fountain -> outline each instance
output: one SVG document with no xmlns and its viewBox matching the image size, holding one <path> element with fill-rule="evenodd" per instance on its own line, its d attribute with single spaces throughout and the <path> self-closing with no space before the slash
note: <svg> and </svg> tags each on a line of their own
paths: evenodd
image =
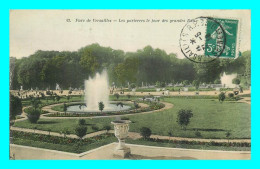
<svg viewBox="0 0 260 169">
<path fill-rule="evenodd" d="M 97 73 L 96 73 L 95 77 L 91 78 L 91 77 L 87 80 L 85 80 L 85 92 L 86 90 L 85 97 L 85 102 L 88 108 L 88 109 L 97 110 L 98 110 L 98 105 L 97 103 L 102 101 L 104 103 L 105 107 L 109 105 L 109 89 L 107 73 L 108 72 L 104 71 L 101 74 Z"/>
<path fill-rule="evenodd" d="M 126 105 L 123 106 L 123 107 L 112 104 L 109 101 L 109 89 L 108 76 L 106 70 L 105 70 L 101 73 L 96 73 L 94 77 L 90 77 L 87 81 L 86 79 L 84 83 L 85 87 L 85 101 L 83 106 L 82 104 L 78 105 L 68 106 L 67 111 L 68 112 L 86 113 L 87 112 L 99 112 L 99 108 L 98 103 L 103 101 L 104 107 L 103 113 L 104 112 L 121 111 L 130 109 L 130 106 Z"/>
<path fill-rule="evenodd" d="M 236 84 L 234 84 L 233 85 L 232 80 L 237 77 L 237 74 L 234 74 L 226 75 L 226 73 L 224 72 L 220 79 L 221 79 L 221 83 L 224 88 L 235 88 L 236 86 Z"/>
</svg>

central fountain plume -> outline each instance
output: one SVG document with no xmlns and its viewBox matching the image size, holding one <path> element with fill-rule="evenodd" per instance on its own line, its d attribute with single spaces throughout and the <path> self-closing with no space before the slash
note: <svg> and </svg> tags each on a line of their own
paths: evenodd
<svg viewBox="0 0 260 169">
<path fill-rule="evenodd" d="M 228 75 L 224 72 L 222 76 L 221 77 L 221 83 L 224 87 L 225 85 L 225 88 L 235 88 L 236 86 L 236 85 L 232 83 L 232 80 L 237 77 L 237 74 L 230 74 Z"/>
<path fill-rule="evenodd" d="M 101 74 L 97 72 L 93 78 L 90 77 L 88 80 L 85 80 L 85 101 L 88 110 L 99 110 L 98 103 L 102 101 L 104 103 L 105 107 L 108 107 L 109 105 L 109 88 L 107 71 L 105 69 Z"/>
<path fill-rule="evenodd" d="M 86 107 L 81 103 L 73 105 L 67 107 L 67 112 L 78 113 L 87 113 L 100 112 L 99 107 L 99 102 L 103 102 L 104 106 L 104 108 L 103 112 L 107 112 L 120 111 L 127 110 L 131 108 L 129 105 L 124 105 L 123 107 L 119 106 L 112 102 L 109 102 L 109 85 L 107 71 L 105 70 L 101 73 L 96 73 L 94 77 L 89 77 L 89 79 L 84 81 L 85 89 L 85 95 L 84 99 Z"/>
</svg>

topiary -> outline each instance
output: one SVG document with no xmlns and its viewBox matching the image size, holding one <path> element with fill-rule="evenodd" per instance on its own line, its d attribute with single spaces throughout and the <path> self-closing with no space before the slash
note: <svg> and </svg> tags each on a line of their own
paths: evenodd
<svg viewBox="0 0 260 169">
<path fill-rule="evenodd" d="M 87 131 L 87 127 L 82 125 L 78 125 L 75 129 L 75 134 L 81 139 L 85 136 Z"/>
<path fill-rule="evenodd" d="M 151 133 L 152 133 L 150 128 L 146 127 L 142 127 L 140 130 L 140 134 L 144 139 L 148 139 L 151 135 Z"/>
<path fill-rule="evenodd" d="M 28 108 L 27 111 L 26 110 L 28 120 L 32 123 L 37 123 L 37 122 L 39 119 L 41 114 L 41 110 L 40 109 Z"/>
<path fill-rule="evenodd" d="M 10 119 L 15 119 L 16 114 L 17 115 L 20 115 L 22 112 L 22 103 L 20 98 L 16 97 L 13 95 L 11 95 L 10 98 Z"/>
<path fill-rule="evenodd" d="M 234 94 L 233 93 L 229 93 L 228 96 L 229 98 L 233 98 L 234 96 Z"/>
<path fill-rule="evenodd" d="M 79 125 L 86 125 L 86 123 L 85 119 L 79 119 L 78 122 Z"/>
<path fill-rule="evenodd" d="M 225 93 L 223 92 L 221 92 L 218 97 L 220 103 L 221 102 L 222 103 L 224 101 L 226 97 L 225 98 Z"/>
</svg>

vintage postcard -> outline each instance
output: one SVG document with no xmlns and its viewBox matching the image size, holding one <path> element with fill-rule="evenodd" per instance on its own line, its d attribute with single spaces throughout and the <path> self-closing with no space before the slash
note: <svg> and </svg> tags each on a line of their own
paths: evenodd
<svg viewBox="0 0 260 169">
<path fill-rule="evenodd" d="M 218 160 L 230 159 L 251 160 L 251 10 L 245 10 L 10 10 L 10 159 L 15 160 L 38 159 L 62 159 L 95 160 L 104 159 L 108 160 L 123 159 L 136 160 L 153 159 L 178 160 L 182 159 L 199 160 L 211 159 Z"/>
</svg>

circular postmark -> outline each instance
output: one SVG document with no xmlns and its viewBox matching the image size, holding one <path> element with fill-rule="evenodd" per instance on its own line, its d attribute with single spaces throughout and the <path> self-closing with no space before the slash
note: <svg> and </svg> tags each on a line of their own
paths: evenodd
<svg viewBox="0 0 260 169">
<path fill-rule="evenodd" d="M 226 39 L 225 32 L 221 24 L 218 22 L 213 18 L 207 17 L 198 17 L 198 18 L 190 20 L 189 21 L 183 28 L 181 31 L 180 38 L 180 46 L 181 50 L 185 57 L 192 61 L 196 63 L 208 63 L 213 61 L 217 58 L 220 57 L 223 52 L 225 48 Z"/>
</svg>

